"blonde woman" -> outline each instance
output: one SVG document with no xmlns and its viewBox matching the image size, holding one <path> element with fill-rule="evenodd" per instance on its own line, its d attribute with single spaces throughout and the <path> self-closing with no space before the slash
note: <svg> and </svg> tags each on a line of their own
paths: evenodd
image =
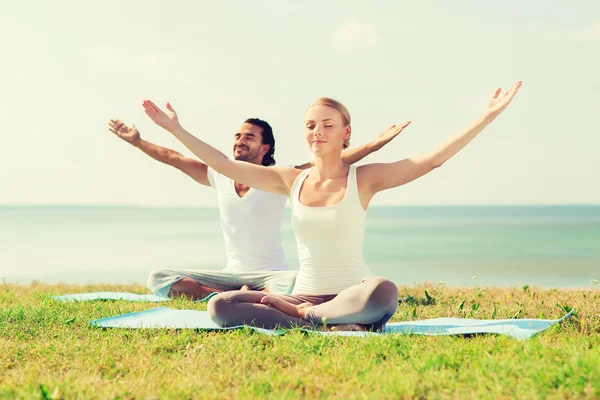
<svg viewBox="0 0 600 400">
<path fill-rule="evenodd" d="M 144 110 L 154 122 L 170 132 L 203 161 L 216 171 L 236 181 L 257 189 L 290 196 L 292 211 L 292 225 L 297 241 L 300 266 L 292 295 L 278 295 L 252 291 L 233 291 L 219 294 L 209 301 L 208 310 L 212 320 L 223 326 L 249 324 L 266 328 L 327 325 L 338 329 L 381 330 L 396 310 L 398 297 L 397 285 L 387 279 L 373 276 L 362 256 L 366 211 L 373 196 L 379 192 L 406 184 L 438 168 L 468 144 L 509 105 L 521 86 L 520 80 L 502 95 L 500 89 L 496 90 L 486 109 L 474 122 L 427 153 L 390 163 L 369 164 L 358 167 L 346 165 L 341 160 L 342 150 L 348 146 L 351 135 L 351 119 L 348 110 L 340 102 L 327 98 L 321 98 L 307 109 L 304 124 L 305 141 L 314 155 L 314 167 L 304 170 L 282 167 L 266 167 L 228 159 L 224 154 L 192 135 L 181 126 L 174 109 L 168 104 L 166 114 L 150 101 L 143 102 Z"/>
</svg>

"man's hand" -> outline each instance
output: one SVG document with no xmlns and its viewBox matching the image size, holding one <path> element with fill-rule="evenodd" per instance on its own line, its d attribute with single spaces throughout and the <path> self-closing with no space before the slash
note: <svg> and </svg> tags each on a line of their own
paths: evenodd
<svg viewBox="0 0 600 400">
<path fill-rule="evenodd" d="M 378 150 L 388 143 L 392 140 L 408 126 L 412 121 L 405 121 L 399 124 L 390 126 L 388 129 L 380 133 L 372 142 L 372 146 L 374 150 Z"/>
<path fill-rule="evenodd" d="M 181 128 L 176 112 L 170 104 L 171 103 L 166 103 L 167 112 L 163 111 L 150 100 L 145 100 L 142 105 L 143 105 L 145 113 L 158 125 L 171 133 L 174 129 Z"/>
<path fill-rule="evenodd" d="M 115 119 L 117 120 L 109 120 L 109 130 L 125 141 L 135 146 L 141 139 L 140 133 L 133 124 L 129 129 L 121 120 Z"/>
</svg>

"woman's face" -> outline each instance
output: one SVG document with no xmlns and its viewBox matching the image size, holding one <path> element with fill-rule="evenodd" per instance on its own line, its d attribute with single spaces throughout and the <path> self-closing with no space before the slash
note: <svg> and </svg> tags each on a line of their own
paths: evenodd
<svg viewBox="0 0 600 400">
<path fill-rule="evenodd" d="M 322 155 L 337 152 L 341 152 L 343 145 L 345 139 L 350 139 L 351 130 L 350 125 L 344 123 L 342 114 L 335 109 L 325 106 L 316 105 L 308 109 L 305 115 L 305 137 L 310 150 L 317 155 Z"/>
</svg>

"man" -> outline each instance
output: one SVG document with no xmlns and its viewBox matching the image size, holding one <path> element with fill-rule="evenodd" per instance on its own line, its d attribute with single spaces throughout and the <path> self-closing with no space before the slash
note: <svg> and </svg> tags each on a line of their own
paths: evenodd
<svg viewBox="0 0 600 400">
<path fill-rule="evenodd" d="M 227 254 L 227 265 L 223 271 L 205 270 L 154 270 L 149 273 L 148 287 L 155 294 L 165 297 L 185 296 L 196 300 L 205 298 L 211 293 L 238 289 L 261 290 L 283 294 L 291 292 L 295 281 L 296 271 L 289 271 L 280 242 L 280 228 L 287 197 L 257 190 L 233 181 L 211 169 L 198 160 L 186 157 L 175 151 L 143 140 L 135 125 L 128 127 L 119 120 L 112 120 L 108 123 L 110 131 L 156 160 L 175 167 L 202 185 L 214 187 L 217 191 L 218 205 Z M 271 126 L 265 121 L 255 118 L 245 120 L 233 137 L 233 159 L 265 166 L 274 165 L 275 142 Z M 394 125 L 378 135 L 371 143 L 344 152 L 343 161 L 347 164 L 353 164 L 373 152 L 378 150 L 398 135 L 405 127 Z M 295 167 L 302 169 L 312 167 L 312 162 Z M 168 112 L 172 112 L 171 106 L 167 104 Z"/>
</svg>

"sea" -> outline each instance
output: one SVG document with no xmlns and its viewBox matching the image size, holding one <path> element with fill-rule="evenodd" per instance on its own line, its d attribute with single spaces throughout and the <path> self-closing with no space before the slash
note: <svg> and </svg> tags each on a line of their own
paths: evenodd
<svg viewBox="0 0 600 400">
<path fill-rule="evenodd" d="M 584 206 L 422 206 L 372 207 L 368 210 L 364 257 L 375 275 L 387 277 L 401 286 L 428 283 L 459 287 L 473 286 L 508 287 L 529 285 L 544 288 L 587 288 L 595 285 L 600 278 L 600 205 Z M 0 206 L 0 280 L 11 283 L 28 283 L 32 282 L 85 284 L 92 283 L 145 283 L 148 271 L 158 268 L 192 268 L 221 270 L 225 264 L 225 250 L 217 208 L 159 208 L 104 206 L 47 206 Z M 282 244 L 291 269 L 298 269 L 298 259 L 294 237 L 290 223 L 290 212 L 288 208 L 281 229 Z"/>
</svg>

